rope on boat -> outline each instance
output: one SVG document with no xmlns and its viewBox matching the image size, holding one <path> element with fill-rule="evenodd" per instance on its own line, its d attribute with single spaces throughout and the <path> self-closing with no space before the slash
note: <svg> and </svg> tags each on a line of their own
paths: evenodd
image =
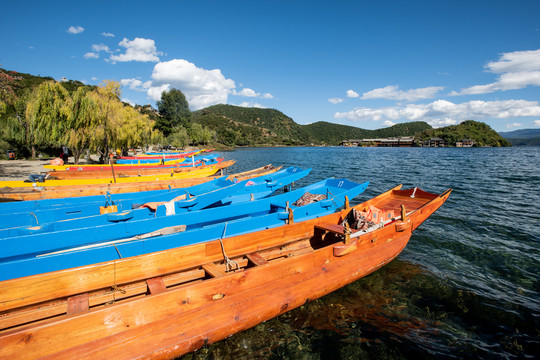
<svg viewBox="0 0 540 360">
<path fill-rule="evenodd" d="M 117 252 L 121 260 L 123 258 L 119 250 L 114 243 L 113 245 Z"/>
<path fill-rule="evenodd" d="M 121 292 L 122 294 L 126 294 L 126 290 L 122 289 L 117 286 L 116 279 L 116 260 L 114 260 L 113 263 L 113 284 L 111 287 L 112 294 L 114 299 L 107 304 L 114 304 L 116 300 L 116 295 L 115 297 L 116 292 Z"/>
<path fill-rule="evenodd" d="M 39 225 L 39 222 L 37 217 L 35 213 L 33 212 L 29 213 L 34 216 L 36 220 L 36 225 Z"/>
<path fill-rule="evenodd" d="M 227 272 L 233 270 L 233 266 L 234 264 L 234 269 L 240 269 L 239 265 L 236 261 L 232 260 L 226 255 L 224 247 L 222 240 L 225 236 L 226 231 L 227 227 L 227 223 L 226 221 L 223 232 L 222 237 L 218 239 L 220 241 L 221 247 L 225 262 Z"/>
<path fill-rule="evenodd" d="M 336 198 L 339 202 L 339 198 L 334 195 L 329 189 L 328 191 L 328 195 L 331 195 L 331 199 L 334 204 L 336 207 L 337 208 L 339 207 L 337 203 L 335 202 Z M 346 203 L 342 202 L 344 206 L 344 204 Z M 330 196 L 327 197 L 330 198 Z"/>
</svg>

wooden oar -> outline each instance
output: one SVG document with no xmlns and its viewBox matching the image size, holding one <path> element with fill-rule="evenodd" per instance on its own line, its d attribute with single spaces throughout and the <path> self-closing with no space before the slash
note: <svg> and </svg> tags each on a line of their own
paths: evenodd
<svg viewBox="0 0 540 360">
<path fill-rule="evenodd" d="M 137 240 L 145 239 L 160 236 L 169 235 L 171 234 L 185 231 L 187 225 L 175 225 L 177 226 L 166 227 L 159 230 L 139 235 L 129 238 L 106 242 L 89 245 L 73 248 L 71 248 L 50 253 L 37 255 L 36 257 L 40 257 L 58 254 L 75 251 L 110 245 L 115 245 L 121 243 Z"/>
</svg>

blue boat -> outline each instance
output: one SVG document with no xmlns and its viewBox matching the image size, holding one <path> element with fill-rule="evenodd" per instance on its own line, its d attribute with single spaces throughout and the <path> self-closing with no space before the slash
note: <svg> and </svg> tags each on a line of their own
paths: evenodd
<svg viewBox="0 0 540 360">
<path fill-rule="evenodd" d="M 106 224 L 113 220 L 118 221 L 130 219 L 143 219 L 156 216 L 168 205 L 166 212 L 180 213 L 199 210 L 209 206 L 217 206 L 256 199 L 268 196 L 275 191 L 296 181 L 308 175 L 311 169 L 303 170 L 296 167 L 290 167 L 270 174 L 238 182 L 222 178 L 187 188 L 170 190 L 163 190 L 124 194 L 84 197 L 56 200 L 42 200 L 47 206 L 39 202 L 28 201 L 26 205 L 37 207 L 38 203 L 40 209 L 28 210 L 18 213 L 15 209 L 23 208 L 21 203 L 5 203 L 5 210 L 11 208 L 11 212 L 0 216 L 0 239 L 36 233 L 64 230 L 71 228 L 95 226 Z M 115 206 L 118 211 L 110 214 L 101 214 L 100 209 L 108 206 Z M 152 209 L 160 204 L 161 209 Z"/>
<path fill-rule="evenodd" d="M 187 158 L 182 162 L 177 165 L 182 166 L 190 166 L 198 162 L 202 162 L 198 165 L 206 164 L 204 165 L 210 165 L 214 164 L 218 162 L 218 154 L 206 154 L 204 155 L 199 155 Z M 141 158 L 139 159 L 119 159 L 115 162 L 118 164 L 158 164 L 163 160 L 154 158 L 148 159 Z M 175 160 L 173 159 L 164 159 L 167 160 Z"/>
<path fill-rule="evenodd" d="M 128 221 L 107 225 L 21 237 L 16 237 L 0 241 L 2 252 L 0 260 L 0 280 L 8 279 L 85 265 L 148 253 L 280 226 L 290 221 L 298 222 L 330 214 L 345 205 L 345 197 L 351 199 L 362 193 L 368 187 L 368 182 L 360 184 L 343 179 L 328 179 L 297 190 L 247 203 L 235 204 L 176 215 L 158 217 L 152 220 Z"/>
</svg>

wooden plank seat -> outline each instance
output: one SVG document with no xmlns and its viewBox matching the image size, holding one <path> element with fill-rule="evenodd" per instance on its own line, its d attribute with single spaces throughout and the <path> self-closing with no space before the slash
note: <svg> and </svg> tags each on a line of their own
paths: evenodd
<svg viewBox="0 0 540 360">
<path fill-rule="evenodd" d="M 346 231 L 345 227 L 336 224 L 322 223 L 323 224 L 319 224 L 315 225 L 315 229 L 317 229 L 333 233 L 339 235 L 346 235 Z"/>
</svg>

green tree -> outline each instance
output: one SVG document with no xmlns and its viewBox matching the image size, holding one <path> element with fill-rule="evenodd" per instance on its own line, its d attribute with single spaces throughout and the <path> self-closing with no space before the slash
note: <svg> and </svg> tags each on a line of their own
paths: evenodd
<svg viewBox="0 0 540 360">
<path fill-rule="evenodd" d="M 65 134 L 69 118 L 72 108 L 72 100 L 67 90 L 59 83 L 52 81 L 48 81 L 41 84 L 33 93 L 26 107 L 26 111 L 24 123 L 24 141 L 27 146 L 31 147 L 32 159 L 36 158 L 36 146 L 44 145 L 55 146 L 61 146 L 65 139 Z"/>
<path fill-rule="evenodd" d="M 190 139 L 187 131 L 184 127 L 178 126 L 174 127 L 173 127 L 172 131 L 167 138 L 167 142 L 171 145 L 177 148 L 185 148 L 188 144 L 189 146 Z"/>
<path fill-rule="evenodd" d="M 167 136 L 171 133 L 173 128 L 179 125 L 185 128 L 189 128 L 191 121 L 191 112 L 189 109 L 189 105 L 183 93 L 177 89 L 170 89 L 172 90 L 162 92 L 161 96 L 161 100 L 157 102 L 158 109 L 161 116 L 156 122 L 156 128 L 160 130 Z"/>
</svg>

